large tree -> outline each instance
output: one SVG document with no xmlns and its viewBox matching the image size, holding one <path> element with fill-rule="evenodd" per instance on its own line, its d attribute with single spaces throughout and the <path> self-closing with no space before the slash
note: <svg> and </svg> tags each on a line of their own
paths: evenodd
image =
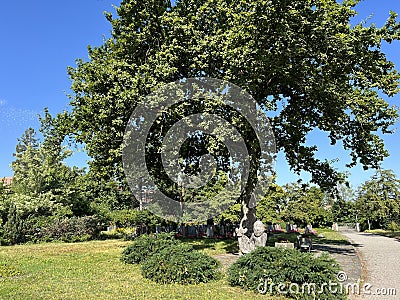
<svg viewBox="0 0 400 300">
<path fill-rule="evenodd" d="M 65 133 L 72 134 L 78 142 L 84 143 L 88 153 L 93 159 L 90 163 L 91 171 L 101 178 L 124 181 L 121 154 L 124 131 L 130 115 L 138 103 L 149 93 L 165 83 L 191 77 L 206 76 L 230 81 L 250 93 L 263 109 L 268 112 L 275 136 L 278 150 L 283 150 L 292 169 L 297 172 L 304 170 L 311 173 L 313 182 L 324 188 L 333 188 L 342 177 L 328 162 L 314 156 L 319 146 L 306 144 L 308 134 L 315 128 L 325 132 L 334 146 L 338 141 L 351 155 L 350 167 L 360 162 L 365 168 L 377 167 L 387 154 L 378 132 L 389 133 L 397 117 L 397 110 L 386 102 L 379 92 L 392 97 L 398 92 L 400 76 L 381 50 L 382 43 L 399 40 L 400 26 L 394 13 L 388 14 L 387 22 L 380 28 L 362 23 L 353 26 L 349 22 L 356 13 L 357 0 L 305 0 L 262 1 L 238 0 L 179 0 L 173 5 L 167 0 L 123 0 L 115 15 L 106 15 L 112 26 L 112 36 L 99 47 L 89 47 L 89 61 L 78 60 L 76 68 L 69 68 L 69 74 L 72 81 L 71 110 L 63 128 Z"/>
<path fill-rule="evenodd" d="M 77 68 L 70 68 L 69 73 L 72 80 L 71 111 L 67 131 L 74 134 L 77 140 L 86 144 L 88 154 L 94 158 L 91 167 L 105 174 L 121 175 L 121 148 L 124 130 L 130 115 L 138 102 L 160 84 L 187 77 L 206 76 L 229 80 L 247 91 L 267 110 L 276 114 L 271 118 L 278 148 L 285 151 L 287 160 L 294 171 L 306 170 L 312 174 L 312 180 L 322 186 L 330 185 L 338 179 L 338 174 L 327 162 L 317 159 L 314 154 L 318 146 L 305 146 L 307 134 L 315 128 L 327 133 L 332 145 L 342 140 L 344 148 L 350 150 L 352 159 L 351 166 L 359 162 L 366 168 L 378 166 L 387 153 L 378 132 L 389 133 L 397 117 L 396 109 L 388 105 L 378 92 L 391 96 L 399 91 L 399 75 L 381 50 L 382 43 L 399 40 L 400 26 L 392 12 L 382 28 L 361 23 L 353 26 L 349 22 L 356 13 L 356 0 L 337 2 L 332 0 L 284 1 L 267 1 L 187 0 L 177 1 L 174 6 L 163 0 L 142 1 L 125 0 L 117 10 L 118 17 L 106 14 L 113 27 L 112 36 L 99 47 L 89 47 L 89 61 L 77 60 Z"/>
</svg>

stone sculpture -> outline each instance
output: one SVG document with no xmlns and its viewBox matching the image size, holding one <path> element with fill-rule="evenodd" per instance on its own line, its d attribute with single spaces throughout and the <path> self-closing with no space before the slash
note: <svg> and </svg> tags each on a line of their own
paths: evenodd
<svg viewBox="0 0 400 300">
<path fill-rule="evenodd" d="M 240 228 L 236 229 L 236 233 L 238 238 L 239 248 L 241 254 L 245 254 L 250 252 L 256 248 L 257 247 L 261 246 L 265 246 L 267 241 L 267 235 L 265 232 L 265 228 L 264 224 L 260 221 L 259 220 L 255 222 L 254 223 L 253 228 L 253 232 L 249 238 L 246 234 L 248 231 L 248 229 L 241 226 Z"/>
</svg>

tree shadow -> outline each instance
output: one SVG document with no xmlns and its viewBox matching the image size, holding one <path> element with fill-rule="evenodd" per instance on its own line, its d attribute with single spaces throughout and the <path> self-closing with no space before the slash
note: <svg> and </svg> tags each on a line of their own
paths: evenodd
<svg viewBox="0 0 400 300">
<path fill-rule="evenodd" d="M 314 243 L 322 244 L 333 245 L 348 245 L 352 244 L 347 240 L 343 239 L 338 240 L 334 239 L 330 239 L 323 237 L 314 237 L 313 240 Z"/>
<path fill-rule="evenodd" d="M 313 244 L 313 250 L 322 251 L 326 252 L 330 254 L 338 254 L 348 256 L 355 256 L 356 254 L 356 252 L 354 248 L 352 247 L 340 247 L 340 245 L 317 244 L 316 244 Z M 359 245 L 359 247 L 362 247 L 362 245 Z"/>
<path fill-rule="evenodd" d="M 187 238 L 180 240 L 184 243 L 187 243 L 191 245 L 196 250 L 202 250 L 206 249 L 217 250 L 221 250 L 227 253 L 235 254 L 238 253 L 239 249 L 238 248 L 238 244 L 236 239 L 226 239 L 204 238 L 194 239 L 188 238 Z M 215 246 L 218 244 L 218 247 Z"/>
</svg>

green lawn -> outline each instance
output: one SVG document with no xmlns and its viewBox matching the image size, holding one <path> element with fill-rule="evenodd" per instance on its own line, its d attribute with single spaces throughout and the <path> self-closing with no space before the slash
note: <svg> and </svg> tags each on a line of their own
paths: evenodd
<svg viewBox="0 0 400 300">
<path fill-rule="evenodd" d="M 20 245 L 7 247 L 0 247 L 0 299 L 279 299 L 250 292 L 246 292 L 239 288 L 230 287 L 224 277 L 220 280 L 206 284 L 192 285 L 160 285 L 141 277 L 140 267 L 136 265 L 126 265 L 120 261 L 121 251 L 132 242 L 120 240 L 107 240 L 78 243 L 51 243 Z M 221 255 L 229 253 L 237 253 L 237 240 L 196 239 L 184 239 L 183 242 L 191 244 L 196 249 L 210 255 Z M 317 229 L 318 235 L 322 233 L 323 237 L 314 237 L 314 243 L 343 244 L 348 243 L 347 239 L 338 233 L 329 229 Z M 281 234 L 291 240 L 296 240 L 296 234 Z M 279 237 L 270 235 L 268 241 L 271 245 Z"/>
<path fill-rule="evenodd" d="M 338 232 L 330 229 L 322 228 L 316 228 L 317 234 L 316 238 L 315 236 L 313 239 L 313 243 L 325 244 L 336 245 L 343 245 L 350 244 L 350 243 L 347 238 Z M 319 234 L 320 237 L 318 237 Z"/>
<path fill-rule="evenodd" d="M 105 240 L 70 244 L 64 243 L 49 243 L 0 247 L 0 265 L 16 268 L 20 275 L 0 279 L 0 299 L 7 299 L 278 299 L 244 291 L 238 288 L 230 287 L 224 279 L 207 284 L 191 285 L 160 285 L 145 279 L 141 276 L 139 267 L 135 265 L 126 265 L 119 260 L 122 251 L 130 242 L 118 240 Z M 226 253 L 234 246 L 232 241 L 219 241 L 215 243 L 211 241 L 202 241 L 188 241 L 200 250 L 210 254 Z"/>
<path fill-rule="evenodd" d="M 317 235 L 312 237 L 313 243 L 323 244 L 336 245 L 346 244 L 350 244 L 347 238 L 342 235 L 338 232 L 325 228 L 316 228 Z M 297 242 L 297 238 L 298 234 L 294 233 L 283 233 L 279 234 L 274 234 L 268 235 L 267 245 L 273 247 L 275 242 L 279 241 L 279 239 L 284 239 L 296 244 Z"/>
<path fill-rule="evenodd" d="M 238 248 L 238 243 L 236 239 L 226 239 L 222 240 L 214 239 L 203 238 L 201 239 L 182 239 L 182 242 L 187 243 L 193 246 L 197 250 L 201 251 L 208 255 L 217 255 L 229 253 L 233 254 L 238 253 L 239 249 Z"/>
<path fill-rule="evenodd" d="M 400 239 L 400 231 L 393 231 L 381 229 L 376 229 L 372 230 L 365 230 L 365 232 L 374 234 L 386 236 L 388 237 Z"/>
</svg>

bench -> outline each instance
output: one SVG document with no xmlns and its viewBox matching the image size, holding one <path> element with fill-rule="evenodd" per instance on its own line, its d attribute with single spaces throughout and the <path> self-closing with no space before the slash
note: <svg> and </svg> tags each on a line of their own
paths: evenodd
<svg viewBox="0 0 400 300">
<path fill-rule="evenodd" d="M 312 239 L 309 237 L 305 237 L 300 235 L 300 236 L 297 237 L 298 243 L 297 245 L 299 250 L 301 251 L 304 250 L 308 250 L 306 251 L 311 252 L 312 246 Z"/>
</svg>

